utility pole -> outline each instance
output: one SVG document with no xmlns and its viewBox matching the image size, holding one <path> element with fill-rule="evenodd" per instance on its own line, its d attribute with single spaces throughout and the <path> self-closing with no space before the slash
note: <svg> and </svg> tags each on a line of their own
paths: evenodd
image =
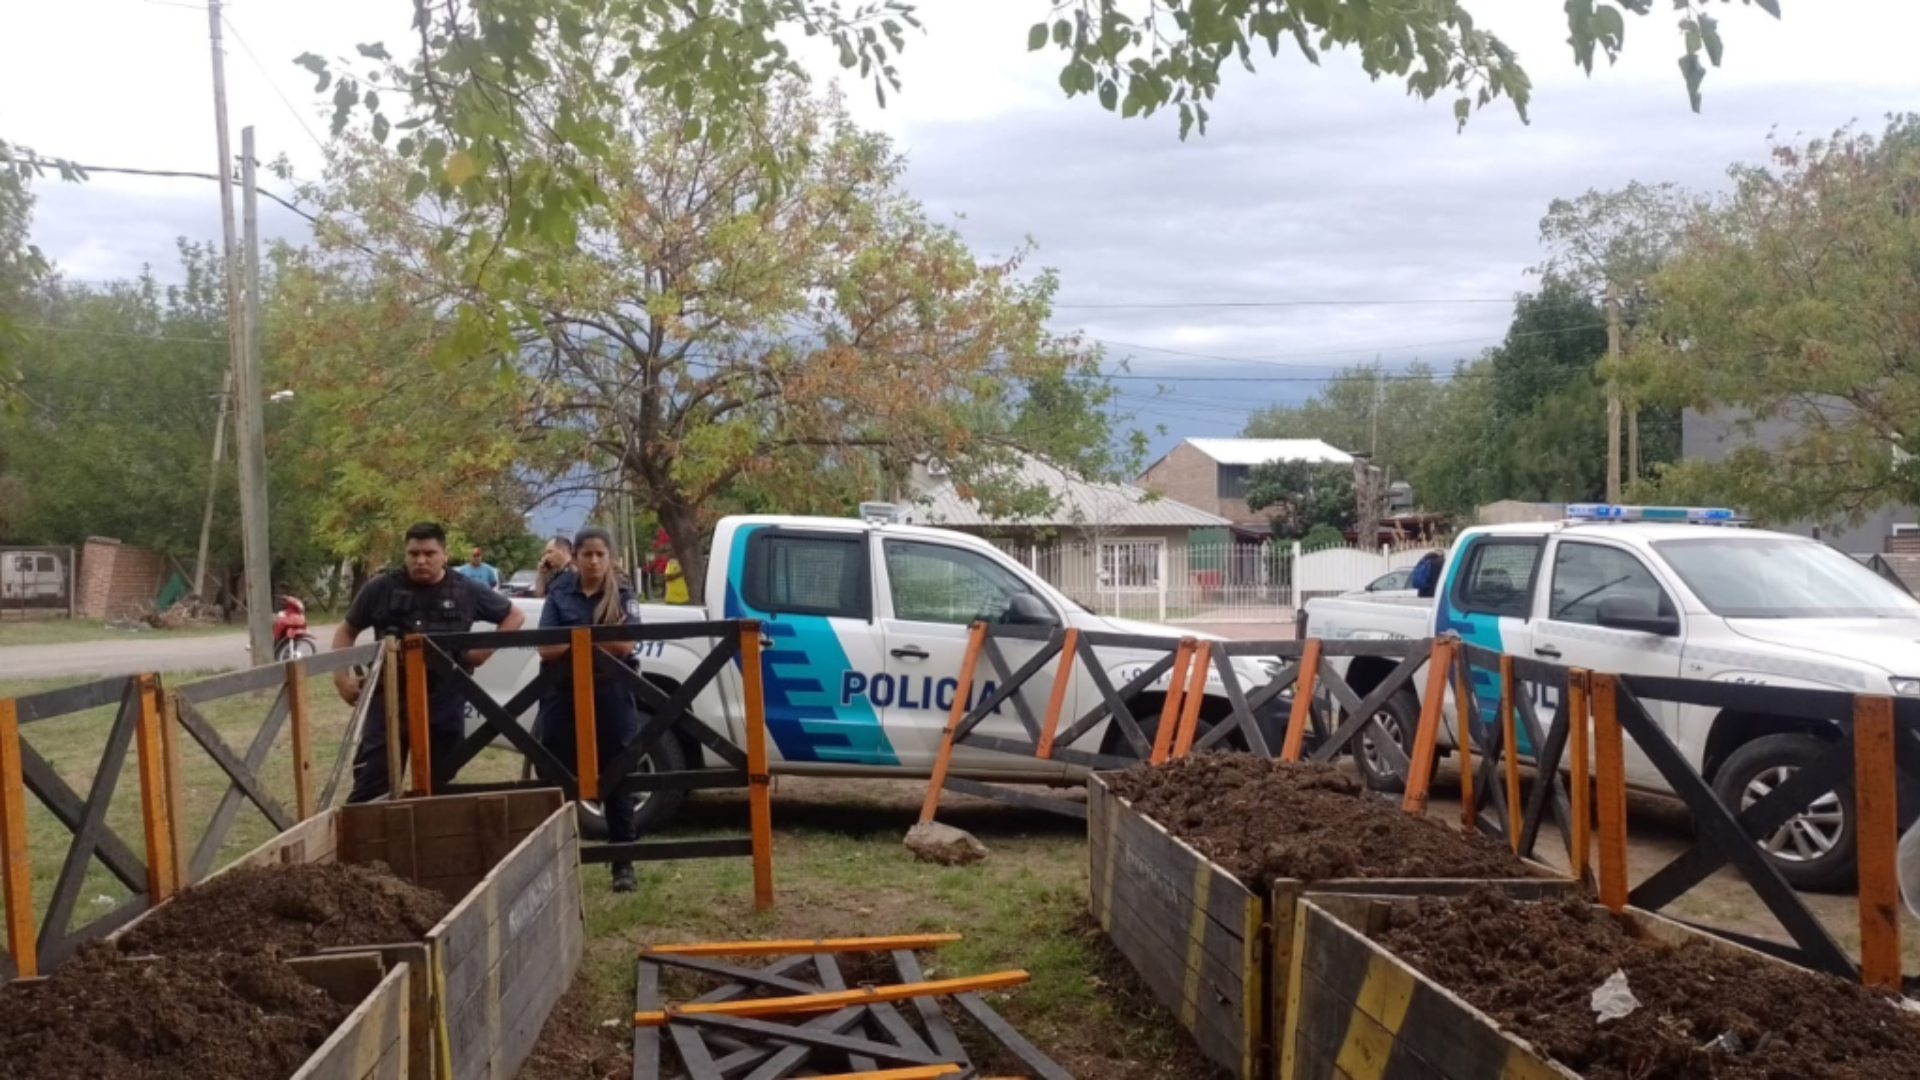
<svg viewBox="0 0 1920 1080">
<path fill-rule="evenodd" d="M 205 586 L 205 574 L 222 461 L 224 457 L 225 430 L 233 392 L 232 372 L 230 367 L 224 378 L 219 396 L 206 499 L 191 587 L 192 592 L 204 602 L 207 597 Z"/>
<path fill-rule="evenodd" d="M 249 635 L 256 664 L 272 661 L 271 626 L 273 610 L 268 521 L 268 488 L 264 435 L 265 402 L 260 344 L 262 309 L 255 140 L 252 126 L 242 131 L 242 159 L 247 308 L 243 322 L 244 346 L 238 365 L 236 423 L 245 572 L 247 591 Z"/>
<path fill-rule="evenodd" d="M 232 391 L 239 389 L 239 364 L 245 348 L 244 316 L 241 300 L 241 262 L 235 227 L 235 203 L 232 177 L 233 157 L 228 126 L 226 85 L 222 36 L 222 0 L 209 0 L 208 8 L 213 84 L 223 242 L 223 258 L 229 362 L 225 383 L 228 401 L 232 401 Z M 252 642 L 254 663 L 265 662 L 271 658 L 270 651 L 262 655 L 257 642 Z M 248 619 L 250 632 L 256 617 L 249 603 Z"/>
<path fill-rule="evenodd" d="M 1605 303 L 1607 322 L 1609 369 L 1607 377 L 1607 400 L 1608 434 L 1606 498 L 1611 503 L 1619 503 L 1621 499 L 1621 426 L 1622 410 L 1617 388 L 1616 371 L 1620 356 L 1621 335 L 1617 286 L 1612 282 L 1608 281 Z"/>
</svg>

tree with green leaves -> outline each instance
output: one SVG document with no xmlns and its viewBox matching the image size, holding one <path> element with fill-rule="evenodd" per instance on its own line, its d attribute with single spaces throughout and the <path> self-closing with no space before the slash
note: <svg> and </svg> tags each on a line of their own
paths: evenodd
<svg viewBox="0 0 1920 1080">
<path fill-rule="evenodd" d="M 1445 384 L 1436 378 L 1430 365 L 1416 361 L 1399 370 L 1389 370 L 1377 362 L 1345 368 L 1320 388 L 1310 399 L 1297 405 L 1275 405 L 1252 414 L 1243 432 L 1250 438 L 1317 438 L 1348 452 L 1366 454 L 1394 480 L 1408 479 L 1431 450 L 1437 412 L 1446 393 Z"/>
<path fill-rule="evenodd" d="M 1283 460 L 1257 465 L 1250 470 L 1244 494 L 1250 509 L 1269 512 L 1274 538 L 1284 540 L 1301 540 L 1317 529 L 1349 530 L 1357 517 L 1353 472 L 1349 466 L 1316 462 Z"/>
<path fill-rule="evenodd" d="M 1797 146 L 1777 145 L 1769 164 L 1734 168 L 1734 192 L 1695 220 L 1680 251 L 1650 283 L 1655 304 L 1636 376 L 1669 405 L 1715 411 L 1732 418 L 1734 434 L 1750 437 L 1719 462 L 1689 461 L 1661 470 L 1655 490 L 1661 497 L 1734 505 L 1762 520 L 1855 520 L 1887 504 L 1920 505 L 1920 281 L 1920 116 L 1894 116 L 1878 136 L 1850 129 Z"/>
<path fill-rule="evenodd" d="M 598 165 L 619 149 L 622 111 L 630 100 L 658 98 L 677 108 L 683 139 L 742 140 L 753 149 L 762 199 L 804 174 L 805 163 L 752 138 L 754 117 L 768 107 L 780 82 L 803 73 L 780 35 L 794 31 L 830 42 L 882 99 L 902 85 L 896 62 L 920 23 L 907 0 L 872 0 L 851 7 L 827 0 L 415 0 L 414 35 L 404 46 L 364 43 L 355 58 L 299 57 L 334 103 L 334 132 L 356 125 L 378 145 L 392 145 L 410 199 L 434 193 L 473 251 L 488 250 L 504 276 L 537 271 L 550 245 L 569 249 L 581 240 L 580 222 L 609 199 Z M 1513 50 L 1475 20 L 1465 0 L 1066 0 L 1027 32 L 1028 48 L 1061 53 L 1061 88 L 1126 116 L 1172 113 L 1183 137 L 1194 127 L 1204 130 L 1227 63 L 1252 67 L 1256 48 L 1275 58 L 1287 47 L 1314 64 L 1328 51 L 1347 51 L 1372 78 L 1398 78 L 1419 99 L 1452 94 L 1458 121 L 1503 97 L 1525 115 L 1532 85 Z M 1590 73 L 1598 57 L 1612 62 L 1624 45 L 1628 15 L 1650 16 L 1657 0 L 1568 0 L 1565 7 L 1574 59 Z M 1667 0 L 1683 40 L 1681 71 L 1695 109 L 1707 66 L 1720 64 L 1723 46 L 1713 0 Z M 1779 15 L 1778 0 L 1739 0 L 1740 4 Z M 494 325 L 502 345 L 511 330 Z"/>
<path fill-rule="evenodd" d="M 526 391 L 497 423 L 556 455 L 551 477 L 599 493 L 627 491 L 664 525 L 690 581 L 703 581 L 705 535 L 716 515 L 765 495 L 786 509 L 849 510 L 857 500 L 883 493 L 916 462 L 940 462 L 977 502 L 1008 511 L 1045 509 L 1013 477 L 1018 454 L 1035 453 L 1086 475 L 1102 475 L 1112 459 L 1097 352 L 1046 330 L 1054 278 L 1024 273 L 1025 251 L 997 261 L 979 261 L 950 228 L 936 225 L 897 187 L 903 163 L 883 138 L 855 129 L 840 103 L 787 80 L 740 120 L 738 138 L 686 120 L 712 111 L 713 102 L 684 106 L 657 91 L 594 115 L 582 101 L 555 102 L 550 122 L 603 123 L 610 134 L 592 168 L 606 198 L 578 212 L 579 245 L 549 248 L 538 264 L 497 257 L 493 243 L 448 242 L 447 220 L 458 217 L 494 239 L 518 211 L 511 197 L 474 222 L 470 203 L 408 197 L 408 161 L 366 139 L 345 146 L 315 198 L 323 211 L 317 233 L 330 252 L 404 270 L 422 292 L 457 314 L 450 334 L 434 344 L 444 364 L 487 355 Z M 799 163 L 772 197 L 759 181 L 765 154 Z M 570 46 L 549 38 L 556 70 L 570 64 Z"/>
</svg>

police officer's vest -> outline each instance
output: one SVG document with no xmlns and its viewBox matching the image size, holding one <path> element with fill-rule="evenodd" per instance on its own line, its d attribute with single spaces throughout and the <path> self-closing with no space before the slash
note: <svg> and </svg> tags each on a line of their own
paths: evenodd
<svg viewBox="0 0 1920 1080">
<path fill-rule="evenodd" d="M 379 615 L 375 628 L 380 636 L 469 632 L 477 615 L 471 586 L 465 579 L 450 571 L 435 585 L 422 587 L 413 584 L 402 569 L 391 573 L 395 579 L 389 591 L 386 610 Z"/>
</svg>

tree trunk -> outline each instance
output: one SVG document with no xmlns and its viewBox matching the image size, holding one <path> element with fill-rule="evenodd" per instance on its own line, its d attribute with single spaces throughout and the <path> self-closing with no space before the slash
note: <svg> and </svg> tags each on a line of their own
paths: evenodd
<svg viewBox="0 0 1920 1080">
<path fill-rule="evenodd" d="M 701 604 L 709 601 L 704 592 L 707 575 L 707 561 L 701 545 L 703 539 L 697 511 L 690 505 L 677 501 L 661 503 L 657 511 L 660 522 L 667 532 L 671 550 L 681 569 L 691 603 Z M 712 598 L 716 603 L 723 598 Z"/>
</svg>

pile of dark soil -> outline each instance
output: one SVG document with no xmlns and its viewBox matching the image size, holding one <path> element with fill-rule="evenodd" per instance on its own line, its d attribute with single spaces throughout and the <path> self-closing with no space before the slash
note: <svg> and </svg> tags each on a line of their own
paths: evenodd
<svg viewBox="0 0 1920 1080">
<path fill-rule="evenodd" d="M 236 868 L 189 889 L 155 911 L 121 939 L 122 950 L 131 955 L 271 951 L 280 955 L 303 955 L 338 946 L 419 942 L 451 908 L 440 895 L 402 880 L 379 864 L 350 865 L 328 863 Z"/>
<path fill-rule="evenodd" d="M 1548 1055 L 1589 1080 L 1886 1080 L 1920 1076 L 1920 1016 L 1895 1007 L 1894 999 L 1846 981 L 1691 941 L 1676 946 L 1645 940 L 1608 912 L 1580 902 L 1524 903 L 1484 891 L 1456 899 L 1423 898 L 1415 909 L 1396 912 L 1391 929 L 1375 940 Z M 1622 971 L 1640 1008 L 1621 1019 L 1599 1024 L 1591 1005 L 1592 993 L 1616 971 Z"/>
<path fill-rule="evenodd" d="M 110 946 L 98 943 L 84 947 L 43 982 L 0 987 L 0 1080 L 281 1080 L 294 1074 L 351 1011 L 308 984 L 285 965 L 266 957 L 236 955 L 181 957 L 142 961 L 119 957 Z"/>
<path fill-rule="evenodd" d="M 1396 804 L 1367 795 L 1360 779 L 1332 765 L 1272 762 L 1248 754 L 1201 754 L 1155 766 L 1142 764 L 1107 778 L 1112 790 L 1191 846 L 1253 887 L 1267 888 L 1277 879 L 1316 881 L 1350 878 L 1508 878 L 1528 876 L 1523 864 L 1505 845 L 1484 836 L 1466 834 L 1436 821 L 1402 812 Z"/>
<path fill-rule="evenodd" d="M 623 1024 L 610 1028 L 603 1022 L 607 1019 L 630 1019 L 632 1006 L 610 1002 L 596 1014 L 593 1004 L 596 994 L 582 979 L 558 1002 L 549 1017 L 532 1052 L 518 1074 L 520 1080 L 624 1080 L 632 1074 L 632 1027 Z"/>
</svg>

